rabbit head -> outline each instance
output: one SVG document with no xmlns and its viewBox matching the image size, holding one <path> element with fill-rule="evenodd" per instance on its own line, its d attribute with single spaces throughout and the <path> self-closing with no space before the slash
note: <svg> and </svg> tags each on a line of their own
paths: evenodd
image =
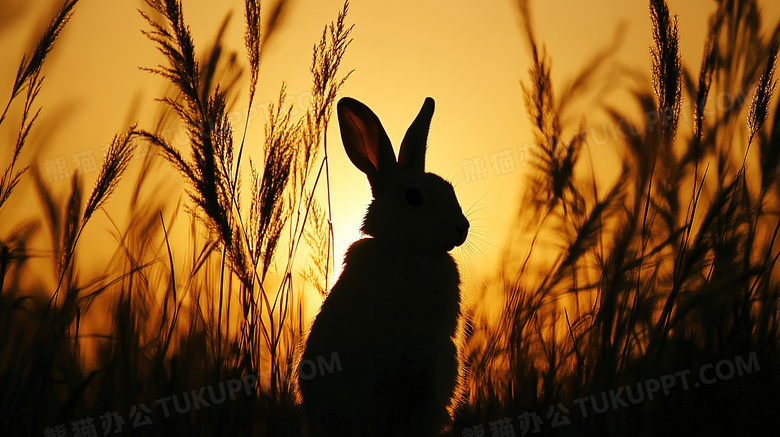
<svg viewBox="0 0 780 437">
<path fill-rule="evenodd" d="M 434 100 L 427 97 L 418 115 L 407 131 L 401 144 L 397 160 L 389 139 L 379 119 L 367 106 L 352 98 L 342 98 L 337 105 L 340 130 L 346 152 L 352 163 L 366 175 L 372 189 L 373 199 L 368 208 L 361 230 L 366 234 L 389 243 L 415 247 L 426 251 L 446 252 L 463 243 L 467 237 L 469 222 L 463 214 L 451 184 L 437 175 L 425 172 L 425 158 L 428 132 L 434 109 Z"/>
</svg>

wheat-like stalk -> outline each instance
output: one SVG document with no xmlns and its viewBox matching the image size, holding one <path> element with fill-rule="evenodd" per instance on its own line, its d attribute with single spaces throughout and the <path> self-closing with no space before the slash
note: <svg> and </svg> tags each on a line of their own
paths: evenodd
<svg viewBox="0 0 780 437">
<path fill-rule="evenodd" d="M 662 124 L 662 128 L 667 147 L 669 147 L 676 133 L 679 117 L 682 95 L 682 70 L 679 51 L 679 40 L 676 16 L 672 17 L 664 0 L 651 0 L 650 5 L 650 15 L 653 28 L 653 40 L 655 45 L 651 49 L 653 86 L 658 102 L 658 109 Z"/>
</svg>

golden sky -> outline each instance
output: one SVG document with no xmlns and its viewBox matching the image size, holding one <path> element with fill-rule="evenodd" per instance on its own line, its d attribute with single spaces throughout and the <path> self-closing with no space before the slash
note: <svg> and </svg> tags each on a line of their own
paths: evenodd
<svg viewBox="0 0 780 437">
<path fill-rule="evenodd" d="M 534 141 L 525 113 L 519 80 L 526 78 L 530 59 L 513 1 L 394 1 L 352 0 L 347 22 L 355 24 L 352 43 L 342 66 L 355 71 L 341 92 L 368 104 L 378 115 L 396 146 L 427 95 L 435 98 L 437 106 L 430 133 L 427 169 L 453 182 L 464 210 L 473 210 L 474 245 L 486 255 L 468 261 L 484 275 L 490 275 L 523 189 L 522 179 L 528 168 L 520 165 L 519 147 Z M 164 82 L 137 67 L 153 67 L 164 60 L 139 30 L 148 28 L 135 9 L 144 7 L 142 1 L 83 0 L 44 70 L 46 79 L 39 103 L 44 107 L 32 145 L 22 157 L 23 163 L 32 160 L 35 146 L 41 171 L 45 177 L 44 160 L 65 157 L 70 172 L 74 170 L 70 154 L 91 149 L 96 153 L 131 120 L 151 129 L 159 104 L 152 100 L 164 93 Z M 649 82 L 651 30 L 645 1 L 598 0 L 594 1 L 555 0 L 534 2 L 532 12 L 536 33 L 553 60 L 553 79 L 560 88 L 598 51 L 612 43 L 619 25 L 626 27 L 612 65 L 640 69 Z M 283 80 L 299 106 L 304 108 L 308 99 L 311 50 L 326 24 L 335 18 L 341 7 L 341 0 L 294 0 L 279 31 L 266 47 L 246 156 L 258 156 L 265 107 L 276 95 Z M 352 166 L 342 149 L 335 118 L 329 132 L 334 220 L 337 260 L 354 239 L 370 195 L 365 176 Z M 0 43 L 4 61 L 0 70 L 0 96 L 6 100 L 21 54 L 35 43 L 43 24 L 61 2 L 47 0 L 21 1 L 3 0 L 0 7 L 18 11 L 16 19 L 0 28 Z M 233 11 L 226 42 L 243 56 L 243 9 L 241 1 L 185 1 L 185 15 L 200 49 L 207 47 L 223 17 Z M 672 12 L 678 14 L 683 62 L 698 69 L 709 14 L 716 4 L 712 1 L 669 1 Z M 601 177 L 615 171 L 619 152 L 611 145 L 592 149 L 594 168 Z M 23 217 L 39 208 L 29 178 L 24 180 L 10 206 Z M 493 171 L 490 155 L 509 148 L 517 169 Z M 105 220 L 94 225 L 82 244 L 101 244 L 111 228 Z M 469 181 L 463 164 L 483 158 L 487 172 L 482 180 Z M 780 3 L 763 1 L 766 22 L 775 23 L 780 16 Z M 630 83 L 617 81 L 614 95 L 607 95 L 616 105 Z M 172 202 L 184 194 L 178 181 L 167 181 Z M 126 209 L 115 199 L 107 204 L 109 213 L 120 214 Z M 57 192 L 66 193 L 67 178 L 51 181 Z M 11 122 L 0 131 L 7 141 L 14 132 Z M 87 187 L 94 181 L 97 171 L 84 175 Z M 136 114 L 128 113 L 135 99 L 140 103 Z M 245 97 L 235 109 L 246 110 Z M 599 116 L 584 108 L 584 117 Z"/>
</svg>

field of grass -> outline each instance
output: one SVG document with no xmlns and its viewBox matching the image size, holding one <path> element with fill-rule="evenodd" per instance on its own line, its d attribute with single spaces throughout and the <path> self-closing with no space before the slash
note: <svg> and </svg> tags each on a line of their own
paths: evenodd
<svg viewBox="0 0 780 437">
<path fill-rule="evenodd" d="M 306 331 L 304 287 L 317 289 L 323 297 L 334 280 L 330 204 L 316 201 L 315 191 L 330 198 L 329 147 L 326 131 L 335 127 L 331 112 L 351 69 L 340 63 L 351 42 L 348 3 L 325 29 L 311 56 L 312 103 L 303 116 L 294 117 L 283 86 L 269 114 L 261 156 L 242 177 L 246 130 L 235 131 L 227 114 L 235 102 L 253 104 L 265 42 L 275 32 L 285 1 L 277 2 L 262 27 L 260 0 L 245 1 L 245 69 L 225 50 L 222 31 L 209 43 L 193 40 L 179 0 L 147 0 L 145 34 L 162 55 L 161 65 L 148 70 L 170 82 L 170 89 L 158 98 L 164 110 L 156 126 L 130 125 L 113 139 L 91 190 L 74 174 L 67 199 L 57 199 L 32 163 L 18 160 L 39 117 L 38 94 L 47 92 L 42 73 L 47 57 L 72 14 L 78 14 L 78 0 L 68 0 L 51 20 L 34 50 L 22 58 L 0 121 L 0 128 L 15 133 L 0 153 L 0 219 L 10 231 L 0 236 L 0 436 L 130 435 L 304 436 L 295 384 L 295 360 Z M 693 71 L 681 61 L 676 17 L 664 0 L 650 0 L 652 72 L 633 72 L 650 80 L 652 88 L 633 88 L 634 113 L 607 107 L 622 155 L 622 171 L 609 187 L 597 184 L 589 149 L 605 133 L 566 121 L 588 119 L 577 100 L 599 84 L 603 52 L 564 90 L 551 81 L 551 56 L 534 34 L 527 0 L 516 2 L 533 62 L 521 85 L 538 147 L 501 264 L 480 292 L 500 298 L 498 317 L 478 303 L 466 309 L 464 395 L 449 434 L 462 436 L 567 435 L 765 435 L 778 427 L 773 416 L 780 405 L 780 290 L 776 262 L 780 254 L 780 106 L 774 94 L 780 23 L 764 23 L 755 1 L 721 0 L 711 22 L 700 63 Z M 127 228 L 116 228 L 115 252 L 97 277 L 80 274 L 81 237 L 120 184 L 131 187 Z M 189 199 L 181 216 L 142 196 L 158 156 L 184 179 Z M 36 224 L 16 223 L 7 205 L 22 177 L 34 182 L 44 214 Z M 52 246 L 44 248 L 56 285 L 50 289 L 26 277 L 35 274 L 28 264 L 42 249 L 29 246 L 34 228 L 45 231 Z M 175 256 L 168 233 L 183 220 L 191 231 L 185 257 Z M 103 333 L 84 332 L 83 323 L 96 308 L 109 308 Z M 151 146 L 137 179 L 123 178 L 134 152 Z M 188 147 L 177 148 L 165 133 L 171 122 L 186 125 Z M 712 96 L 732 95 L 728 109 L 717 108 Z M 247 96 L 237 92 L 243 82 L 249 83 Z"/>
</svg>

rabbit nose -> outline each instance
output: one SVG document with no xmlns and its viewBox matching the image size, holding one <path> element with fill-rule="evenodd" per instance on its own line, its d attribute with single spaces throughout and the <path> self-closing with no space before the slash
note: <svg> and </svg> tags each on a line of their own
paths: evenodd
<svg viewBox="0 0 780 437">
<path fill-rule="evenodd" d="M 465 217 L 460 217 L 462 218 L 461 222 L 455 225 L 455 227 L 459 234 L 458 246 L 464 243 L 467 237 L 470 224 Z"/>
</svg>

